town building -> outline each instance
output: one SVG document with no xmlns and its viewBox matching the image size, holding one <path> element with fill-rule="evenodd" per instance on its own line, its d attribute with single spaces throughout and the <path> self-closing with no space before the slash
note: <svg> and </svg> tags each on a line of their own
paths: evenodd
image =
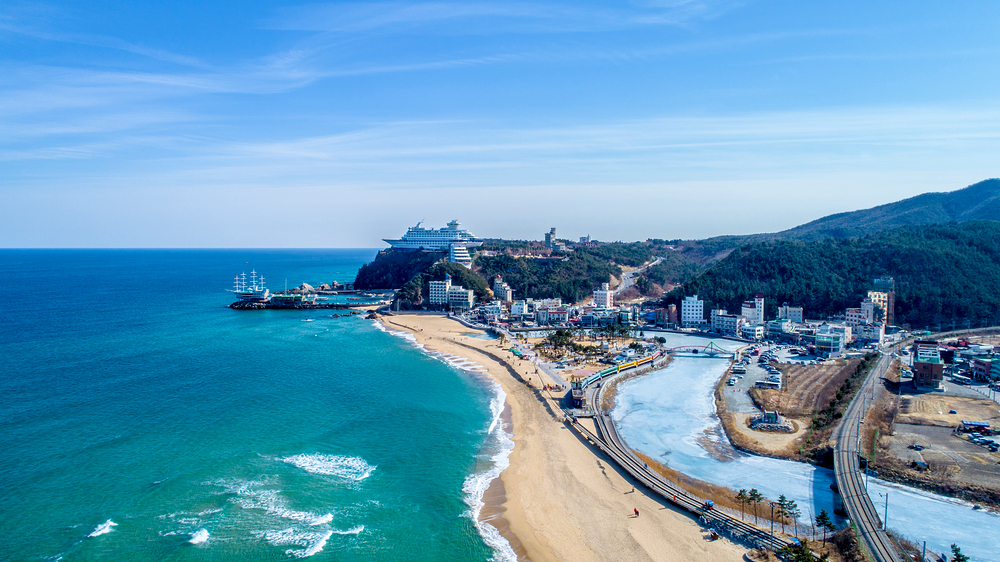
<svg viewBox="0 0 1000 562">
<path fill-rule="evenodd" d="M 513 301 L 513 292 L 509 284 L 504 282 L 501 275 L 497 275 L 493 283 L 493 292 L 496 299 L 505 302 L 509 302 Z"/>
<path fill-rule="evenodd" d="M 741 330 L 746 321 L 744 317 L 738 315 L 725 313 L 727 314 L 722 314 L 716 315 L 714 328 L 717 332 L 724 335 L 741 336 Z"/>
<path fill-rule="evenodd" d="M 939 351 L 938 342 L 931 340 L 917 340 L 912 345 L 914 384 L 918 388 L 941 389 L 944 371 L 944 364 Z"/>
<path fill-rule="evenodd" d="M 679 319 L 677 307 L 675 304 L 669 304 L 667 307 L 667 316 L 669 325 L 677 326 Z"/>
<path fill-rule="evenodd" d="M 796 324 L 800 324 L 804 322 L 803 311 L 803 307 L 792 307 L 787 304 L 789 303 L 783 303 L 783 305 L 778 308 L 777 317 L 779 319 L 787 319 Z"/>
<path fill-rule="evenodd" d="M 875 322 L 871 323 L 861 324 L 852 327 L 854 333 L 855 341 L 866 343 L 874 343 L 880 346 L 884 343 L 885 337 L 885 325 L 880 322 Z"/>
<path fill-rule="evenodd" d="M 823 333 L 816 333 L 814 342 L 816 355 L 825 358 L 833 358 L 838 357 L 842 354 L 844 346 L 844 337 L 843 333 L 830 331 Z"/>
<path fill-rule="evenodd" d="M 765 333 L 765 327 L 762 325 L 755 325 L 745 324 L 741 326 L 740 333 L 743 338 L 756 341 L 763 340 Z"/>
<path fill-rule="evenodd" d="M 556 242 L 556 228 L 552 227 L 549 232 L 544 235 L 544 245 L 548 248 L 552 248 L 554 243 Z"/>
<path fill-rule="evenodd" d="M 747 319 L 747 322 L 753 325 L 763 325 L 765 320 L 764 307 L 764 298 L 762 294 L 757 293 L 752 301 L 745 301 L 742 305 L 741 315 Z"/>
<path fill-rule="evenodd" d="M 722 315 L 727 315 L 727 309 L 712 309 L 709 314 L 710 318 L 709 321 L 710 327 L 714 330 L 718 331 L 718 317 Z"/>
<path fill-rule="evenodd" d="M 464 289 L 464 287 L 452 285 L 448 290 L 448 303 L 449 307 L 452 311 L 459 312 L 467 310 L 471 308 L 475 302 L 474 297 L 474 291 L 470 289 Z"/>
<path fill-rule="evenodd" d="M 704 314 L 704 301 L 697 298 L 697 295 L 685 297 L 681 304 L 681 325 L 686 328 L 694 327 L 698 327 L 705 323 Z"/>
<path fill-rule="evenodd" d="M 777 319 L 765 322 L 766 330 L 766 336 L 768 340 L 786 342 L 797 342 L 799 339 L 799 334 L 795 330 L 793 322 L 788 319 Z"/>
<path fill-rule="evenodd" d="M 971 371 L 973 380 L 986 381 L 990 381 L 992 376 L 993 364 L 996 360 L 985 358 L 974 358 L 971 363 Z"/>
<path fill-rule="evenodd" d="M 876 292 L 884 295 L 882 311 L 884 315 L 881 320 L 888 326 L 894 325 L 895 284 L 893 277 L 886 277 L 884 278 L 875 278 L 873 284 Z"/>
<path fill-rule="evenodd" d="M 429 295 L 428 302 L 432 305 L 442 305 L 447 304 L 449 299 L 448 292 L 452 285 L 450 275 L 447 274 L 444 281 L 433 281 L 429 282 Z"/>
<path fill-rule="evenodd" d="M 487 304 L 480 306 L 478 310 L 483 321 L 487 323 L 497 323 L 501 321 L 505 318 L 505 309 L 503 303 L 497 299 Z"/>
<path fill-rule="evenodd" d="M 527 302 L 523 300 L 518 300 L 513 303 L 510 308 L 510 316 L 520 318 L 533 315 L 533 311 L 531 305 Z"/>
<path fill-rule="evenodd" d="M 596 290 L 593 292 L 594 306 L 600 308 L 613 308 L 614 291 L 610 290 L 608 283 L 603 283 L 601 289 Z"/>
<path fill-rule="evenodd" d="M 663 308 L 659 308 L 654 311 L 654 324 L 657 326 L 667 326 L 669 322 L 669 318 L 668 316 L 667 309 Z"/>
</svg>

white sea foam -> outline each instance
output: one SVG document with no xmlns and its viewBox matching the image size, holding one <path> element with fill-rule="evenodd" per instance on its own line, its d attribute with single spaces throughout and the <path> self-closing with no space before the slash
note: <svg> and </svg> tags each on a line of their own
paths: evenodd
<svg viewBox="0 0 1000 562">
<path fill-rule="evenodd" d="M 261 489 L 255 488 L 259 483 L 246 481 L 227 487 L 227 492 L 237 495 L 229 501 L 245 509 L 253 509 L 262 510 L 269 514 L 282 518 L 301 522 L 311 526 L 326 524 L 332 521 L 332 513 L 327 513 L 322 515 L 289 509 L 284 498 L 280 496 L 280 491 L 272 489 Z"/>
<path fill-rule="evenodd" d="M 112 529 L 118 525 L 110 519 L 105 522 L 99 525 L 87 536 L 90 537 L 95 537 L 109 533 L 115 529 Z"/>
<path fill-rule="evenodd" d="M 365 529 L 364 525 L 358 525 L 346 530 L 334 530 L 333 532 L 337 534 L 344 535 L 356 535 L 360 533 Z"/>
<path fill-rule="evenodd" d="M 314 532 L 304 532 L 291 527 L 283 530 L 272 530 L 252 533 L 274 546 L 300 546 L 302 549 L 289 549 L 284 552 L 289 555 L 298 558 L 310 557 L 322 551 L 334 531 Z"/>
<path fill-rule="evenodd" d="M 206 529 L 202 528 L 192 534 L 191 538 L 188 542 L 191 544 L 196 545 L 205 543 L 209 537 L 209 533 Z"/>
<path fill-rule="evenodd" d="M 503 470 L 509 466 L 509 455 L 515 446 L 512 437 L 504 426 L 502 418 L 506 395 L 497 383 L 491 381 L 490 386 L 495 394 L 490 404 L 492 419 L 488 430 L 487 447 L 495 450 L 490 459 L 489 466 L 486 470 L 469 475 L 463 485 L 464 499 L 469 508 L 466 513 L 472 520 L 483 540 L 494 552 L 493 560 L 508 562 L 516 562 L 517 556 L 510 544 L 494 526 L 480 520 L 481 511 L 484 506 L 483 497 L 493 480 L 499 477 Z"/>
<path fill-rule="evenodd" d="M 490 467 L 482 472 L 469 475 L 464 482 L 465 502 L 470 508 L 466 513 L 472 520 L 483 540 L 494 552 L 493 560 L 508 562 L 516 562 L 517 556 L 510 544 L 495 527 L 478 519 L 484 504 L 483 497 L 490 484 L 509 464 L 509 455 L 515 446 L 512 437 L 503 425 L 502 417 L 506 396 L 499 384 L 491 379 L 486 379 L 490 389 L 495 393 L 490 405 L 492 417 L 488 432 L 487 447 L 495 448 L 495 452 L 490 459 Z M 429 350 L 410 333 L 388 329 L 376 320 L 375 325 L 378 329 L 406 340 L 428 355 L 443 361 L 453 367 L 482 376 L 487 370 L 480 365 L 459 356 Z"/>
<path fill-rule="evenodd" d="M 314 474 L 328 475 L 354 481 L 360 481 L 369 477 L 376 467 L 357 457 L 351 457 L 336 455 L 314 454 L 302 454 L 279 459 L 282 461 Z"/>
</svg>

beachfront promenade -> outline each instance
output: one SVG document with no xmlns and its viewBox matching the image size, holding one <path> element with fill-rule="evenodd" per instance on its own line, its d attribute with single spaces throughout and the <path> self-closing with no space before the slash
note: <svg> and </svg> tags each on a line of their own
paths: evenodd
<svg viewBox="0 0 1000 562">
<path fill-rule="evenodd" d="M 633 478 L 666 501 L 696 515 L 706 527 L 734 541 L 753 548 L 761 547 L 776 550 L 789 545 L 790 543 L 721 511 L 704 509 L 704 500 L 694 497 L 652 469 L 626 446 L 620 437 L 609 412 L 604 412 L 602 408 L 602 393 L 608 382 L 617 377 L 627 374 L 631 376 L 654 370 L 659 366 L 654 362 L 649 365 L 631 372 L 627 371 L 611 374 L 605 377 L 591 380 L 585 389 L 589 403 L 593 405 L 595 412 L 594 420 L 598 434 L 593 433 L 581 424 L 574 422 L 569 425 L 604 453 Z"/>
<path fill-rule="evenodd" d="M 881 520 L 868 494 L 860 468 L 859 450 L 861 424 L 867 410 L 865 396 L 873 391 L 875 383 L 881 380 L 893 358 L 892 353 L 884 353 L 875 367 L 869 373 L 864 383 L 850 404 L 837 431 L 834 461 L 836 482 L 848 516 L 855 525 L 864 545 L 877 562 L 902 562 L 903 559 L 890 538 L 881 527 Z"/>
</svg>

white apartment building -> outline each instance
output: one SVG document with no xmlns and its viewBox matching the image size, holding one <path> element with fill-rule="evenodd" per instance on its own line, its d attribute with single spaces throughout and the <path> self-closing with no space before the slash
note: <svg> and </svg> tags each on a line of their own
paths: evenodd
<svg viewBox="0 0 1000 562">
<path fill-rule="evenodd" d="M 704 314 L 704 301 L 697 298 L 697 295 L 685 297 L 681 303 L 681 325 L 684 327 L 696 327 L 705 323 Z"/>
<path fill-rule="evenodd" d="M 747 319 L 747 322 L 753 325 L 763 325 L 765 319 L 764 310 L 764 299 L 763 295 L 758 293 L 755 296 L 753 301 L 745 301 L 742 305 L 741 315 Z"/>
<path fill-rule="evenodd" d="M 447 292 L 448 298 L 448 304 L 452 311 L 461 311 L 470 309 L 474 303 L 474 291 L 470 289 L 465 289 L 459 286 L 451 286 Z"/>
<path fill-rule="evenodd" d="M 736 314 L 717 314 L 714 319 L 713 329 L 722 334 L 727 335 L 740 336 L 742 327 L 747 320 L 743 317 Z"/>
<path fill-rule="evenodd" d="M 871 299 L 865 299 L 861 304 L 861 308 L 849 308 L 845 310 L 845 324 L 854 327 L 864 324 L 872 324 L 875 320 L 875 313 L 876 303 Z"/>
<path fill-rule="evenodd" d="M 525 316 L 531 314 L 530 306 L 526 301 L 522 300 L 518 300 L 511 305 L 510 310 L 510 315 L 518 317 Z"/>
<path fill-rule="evenodd" d="M 883 323 L 879 322 L 880 323 L 874 323 L 862 324 L 854 328 L 854 332 L 856 339 L 866 341 L 864 342 L 876 343 L 880 345 L 884 344 L 885 334 L 885 327 Z"/>
<path fill-rule="evenodd" d="M 804 322 L 803 311 L 803 307 L 792 307 L 785 303 L 778 308 L 777 319 L 786 319 L 798 324 L 802 324 Z"/>
<path fill-rule="evenodd" d="M 609 289 L 609 283 L 603 283 L 601 289 L 596 290 L 593 292 L 594 302 L 594 306 L 598 308 L 613 308 L 614 292 Z"/>
<path fill-rule="evenodd" d="M 765 326 L 761 325 L 755 325 L 745 324 L 741 326 L 740 333 L 744 339 L 753 340 L 763 340 L 765 333 Z"/>
<path fill-rule="evenodd" d="M 493 290 L 495 298 L 504 302 L 509 302 L 513 301 L 513 292 L 510 286 L 504 281 L 500 275 L 497 275 L 493 284 Z"/>
<path fill-rule="evenodd" d="M 431 281 L 429 284 L 429 296 L 428 303 L 434 305 L 439 305 L 448 304 L 449 300 L 448 293 L 452 286 L 450 274 L 446 276 L 444 281 Z"/>
</svg>

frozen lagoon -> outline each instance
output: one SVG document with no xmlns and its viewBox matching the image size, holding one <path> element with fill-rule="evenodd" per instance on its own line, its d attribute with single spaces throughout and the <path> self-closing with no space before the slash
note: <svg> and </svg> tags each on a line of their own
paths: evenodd
<svg viewBox="0 0 1000 562">
<path fill-rule="evenodd" d="M 775 499 L 781 494 L 797 502 L 803 513 L 803 523 L 807 524 L 822 508 L 833 515 L 835 496 L 830 487 L 834 480 L 833 471 L 803 463 L 757 456 L 735 450 L 728 442 L 715 411 L 713 396 L 714 386 L 728 365 L 730 359 L 679 356 L 665 369 L 623 383 L 619 388 L 612 416 L 622 436 L 630 446 L 671 467 L 695 478 L 736 489 L 756 488 L 768 498 Z M 879 494 L 889 493 L 888 526 L 917 543 L 926 540 L 929 552 L 950 552 L 950 544 L 956 543 L 974 560 L 1000 560 L 1000 516 L 972 509 L 971 504 L 871 478 L 867 489 L 881 515 L 886 501 Z M 742 345 L 737 342 L 676 334 L 660 334 L 667 338 L 667 346 L 704 345 L 712 341 L 723 349 L 734 350 Z"/>
</svg>

